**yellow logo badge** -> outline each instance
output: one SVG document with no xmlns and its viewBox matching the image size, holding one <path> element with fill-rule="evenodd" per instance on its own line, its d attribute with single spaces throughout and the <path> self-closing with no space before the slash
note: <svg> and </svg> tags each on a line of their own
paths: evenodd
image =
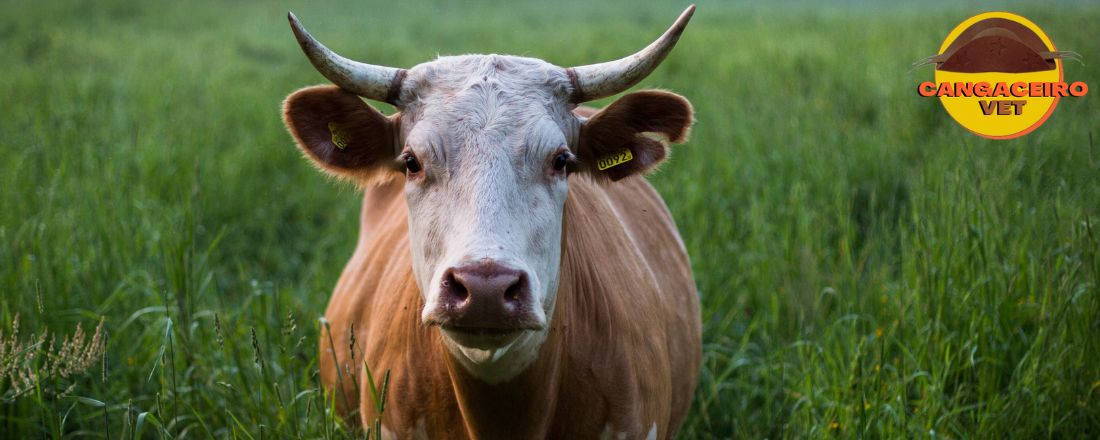
<svg viewBox="0 0 1100 440">
<path fill-rule="evenodd" d="M 916 67 L 935 63 L 934 82 L 921 82 L 918 86 L 919 96 L 938 97 L 946 110 L 963 127 L 980 136 L 992 139 L 1010 139 L 1025 135 L 1036 129 L 1051 115 L 1060 98 L 1084 96 L 1089 90 L 1084 82 L 1064 83 L 1064 59 L 1081 60 L 1075 52 L 1057 50 L 1049 37 L 1035 24 L 1022 16 L 1005 12 L 987 12 L 967 19 L 953 29 L 941 45 L 938 54 L 915 62 Z"/>
</svg>

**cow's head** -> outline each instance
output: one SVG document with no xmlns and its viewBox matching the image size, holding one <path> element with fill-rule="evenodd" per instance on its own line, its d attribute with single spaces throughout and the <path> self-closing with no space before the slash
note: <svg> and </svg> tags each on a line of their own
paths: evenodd
<svg viewBox="0 0 1100 440">
<path fill-rule="evenodd" d="M 450 351 L 472 374 L 492 383 L 514 376 L 535 358 L 549 328 L 559 282 L 563 211 L 570 175 L 581 172 L 606 183 L 653 170 L 667 155 L 667 143 L 683 141 L 692 121 L 692 107 L 683 97 L 663 91 L 631 92 L 588 119 L 572 113 L 578 104 L 622 92 L 646 77 L 669 54 L 695 9 L 690 6 L 664 35 L 638 53 L 616 61 L 564 69 L 537 59 L 495 55 L 442 57 L 407 70 L 359 63 L 339 56 L 318 43 L 291 14 L 289 19 L 298 41 L 314 66 L 338 86 L 317 86 L 299 90 L 286 99 L 284 119 L 302 151 L 324 171 L 364 184 L 392 178 L 404 178 L 413 268 L 425 305 L 421 317 L 426 324 L 439 326 Z M 364 103 L 360 97 L 392 103 L 400 112 L 388 117 Z M 629 161 L 607 168 L 603 166 L 629 157 Z"/>
</svg>

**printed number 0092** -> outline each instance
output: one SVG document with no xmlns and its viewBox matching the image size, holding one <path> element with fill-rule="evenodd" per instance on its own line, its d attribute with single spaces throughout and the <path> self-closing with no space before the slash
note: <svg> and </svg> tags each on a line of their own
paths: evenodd
<svg viewBox="0 0 1100 440">
<path fill-rule="evenodd" d="M 607 156 L 598 160 L 597 163 L 597 168 L 600 170 L 604 170 L 621 164 L 629 161 L 633 159 L 632 153 L 628 148 L 618 153 Z"/>
</svg>

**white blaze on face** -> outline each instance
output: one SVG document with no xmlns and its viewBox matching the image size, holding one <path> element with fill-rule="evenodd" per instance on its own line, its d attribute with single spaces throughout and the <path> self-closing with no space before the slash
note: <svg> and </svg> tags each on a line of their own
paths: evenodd
<svg viewBox="0 0 1100 440">
<path fill-rule="evenodd" d="M 422 317 L 426 320 L 440 306 L 440 286 L 447 269 L 473 262 L 490 261 L 524 272 L 529 286 L 531 314 L 548 329 L 558 285 L 563 206 L 568 190 L 565 174 L 552 171 L 553 158 L 573 144 L 580 127 L 567 102 L 568 80 L 562 70 L 540 60 L 490 55 L 447 57 L 411 69 L 402 94 L 406 107 L 401 119 L 402 147 L 420 161 L 424 175 L 408 180 L 405 187 L 409 214 L 409 229 L 415 277 L 426 302 Z M 546 330 L 528 331 L 507 345 L 492 349 L 465 347 L 446 339 L 453 354 L 483 380 L 502 380 L 520 372 L 535 356 Z"/>
</svg>

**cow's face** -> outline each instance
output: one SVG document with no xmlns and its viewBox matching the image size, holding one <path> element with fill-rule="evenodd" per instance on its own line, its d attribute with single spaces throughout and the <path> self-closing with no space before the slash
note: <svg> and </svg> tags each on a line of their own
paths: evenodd
<svg viewBox="0 0 1100 440">
<path fill-rule="evenodd" d="M 284 119 L 303 152 L 324 170 L 367 186 L 380 180 L 404 179 L 413 270 L 425 304 L 420 316 L 425 324 L 438 326 L 451 353 L 472 373 L 491 383 L 513 377 L 535 358 L 550 325 L 558 291 L 564 208 L 570 177 L 580 173 L 608 184 L 630 175 L 648 172 L 666 158 L 668 141 L 682 141 L 691 122 L 691 106 L 679 95 L 647 90 L 627 95 L 588 119 L 576 116 L 577 74 L 537 59 L 495 55 L 444 57 L 400 73 L 394 88 L 384 91 L 400 112 L 388 118 L 364 103 L 357 95 L 333 86 L 310 87 L 296 92 L 286 99 Z M 603 170 L 596 163 L 612 163 L 629 156 L 631 160 Z"/>
<path fill-rule="evenodd" d="M 445 335 L 471 359 L 509 345 L 526 331 L 538 333 L 545 329 L 552 312 L 558 283 L 563 207 L 567 192 L 567 169 L 575 157 L 573 151 L 580 124 L 567 103 L 569 79 L 559 69 L 539 60 L 495 56 L 448 57 L 411 69 L 406 83 L 411 86 L 401 93 L 408 103 L 402 115 L 399 160 L 404 164 L 414 273 L 426 303 L 421 316 L 426 323 L 440 325 Z"/>
</svg>

